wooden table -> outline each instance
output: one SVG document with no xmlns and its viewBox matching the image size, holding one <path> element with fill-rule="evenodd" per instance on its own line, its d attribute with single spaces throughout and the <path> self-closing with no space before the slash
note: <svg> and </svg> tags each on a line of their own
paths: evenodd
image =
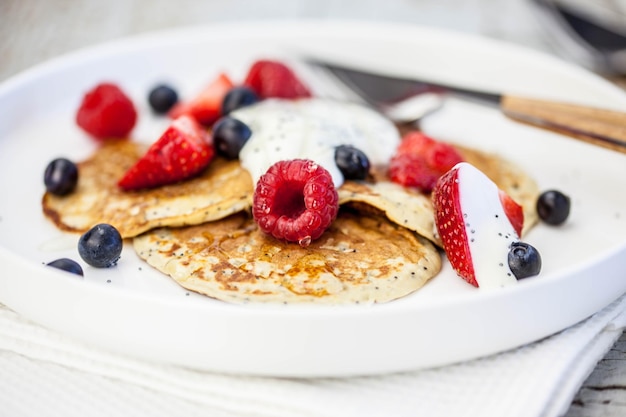
<svg viewBox="0 0 626 417">
<path fill-rule="evenodd" d="M 358 0 L 341 1 L 325 0 L 284 0 L 248 2 L 236 0 L 217 0 L 201 2 L 191 0 L 163 1 L 132 0 L 122 1 L 93 2 L 74 0 L 41 1 L 1 0 L 0 5 L 0 81 L 30 66 L 68 51 L 112 39 L 146 31 L 185 25 L 200 24 L 244 18 L 308 18 L 325 17 L 377 19 L 392 20 L 480 33 L 542 49 L 547 47 L 531 11 L 523 0 L 424 1 L 408 2 L 388 0 L 384 3 Z M 577 394 L 565 417 L 599 416 L 614 417 L 626 416 L 626 334 L 623 334 L 613 348 L 598 365 Z M 625 79 L 615 79 L 622 84 L 626 86 Z"/>
</svg>

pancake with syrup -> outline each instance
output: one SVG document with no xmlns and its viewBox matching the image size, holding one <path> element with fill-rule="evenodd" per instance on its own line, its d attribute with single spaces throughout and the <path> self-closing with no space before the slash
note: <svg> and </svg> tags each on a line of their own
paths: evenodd
<svg viewBox="0 0 626 417">
<path fill-rule="evenodd" d="M 417 290 L 438 273 L 441 267 L 441 255 L 436 246 L 440 243 L 435 233 L 433 207 L 428 195 L 390 183 L 382 170 L 375 170 L 372 181 L 347 181 L 338 189 L 342 208 L 336 220 L 324 234 L 305 249 L 294 243 L 280 242 L 260 231 L 250 216 L 253 188 L 251 177 L 239 162 L 216 158 L 202 174 L 190 180 L 149 190 L 126 192 L 117 188 L 117 182 L 124 173 L 145 151 L 145 146 L 129 141 L 115 141 L 104 145 L 90 158 L 78 164 L 79 180 L 76 190 L 68 196 L 60 197 L 46 193 L 42 199 L 44 213 L 62 230 L 84 232 L 97 223 L 109 223 L 115 226 L 125 238 L 134 237 L 134 248 L 141 258 L 158 270 L 168 275 L 184 288 L 228 302 L 341 303 L 381 303 L 405 296 Z M 533 180 L 515 165 L 496 155 L 459 147 L 465 159 L 481 170 L 524 207 L 525 219 L 524 229 L 528 230 L 537 220 L 534 205 L 539 191 Z"/>
<path fill-rule="evenodd" d="M 428 240 L 382 217 L 342 209 L 337 218 L 321 237 L 304 248 L 297 244 L 280 241 L 262 232 L 247 213 L 239 213 L 218 221 L 184 228 L 160 228 L 134 238 L 134 247 L 137 254 L 154 268 L 168 275 L 184 288 L 227 302 L 238 303 L 256 302 L 336 304 L 359 303 L 382 303 L 402 297 L 417 290 L 441 270 L 441 257 L 435 246 Z"/>
</svg>

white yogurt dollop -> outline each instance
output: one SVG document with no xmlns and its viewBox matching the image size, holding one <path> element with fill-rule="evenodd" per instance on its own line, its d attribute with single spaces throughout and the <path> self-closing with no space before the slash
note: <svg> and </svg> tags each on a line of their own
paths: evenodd
<svg viewBox="0 0 626 417">
<path fill-rule="evenodd" d="M 299 159 L 311 159 L 330 172 L 336 188 L 345 181 L 335 162 L 334 156 L 336 147 L 340 145 L 351 145 L 364 152 L 372 165 L 387 164 L 400 142 L 400 135 L 391 121 L 372 109 L 356 104 L 316 98 L 293 100 L 267 99 L 253 105 L 234 111 L 231 116 L 243 122 L 251 128 L 252 135 L 240 152 L 239 158 L 242 164 L 250 173 L 255 183 L 273 164 L 281 160 Z"/>
</svg>

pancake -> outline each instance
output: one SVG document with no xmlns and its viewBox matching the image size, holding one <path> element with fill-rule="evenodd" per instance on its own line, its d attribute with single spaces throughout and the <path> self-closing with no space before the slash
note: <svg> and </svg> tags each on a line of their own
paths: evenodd
<svg viewBox="0 0 626 417">
<path fill-rule="evenodd" d="M 439 243 L 434 234 L 434 213 L 430 195 L 401 186 L 388 180 L 373 182 L 350 181 L 345 183 L 338 190 L 340 204 L 355 207 L 362 211 L 384 215 L 390 220 L 419 234 L 434 242 Z"/>
<path fill-rule="evenodd" d="M 216 158 L 200 176 L 189 180 L 148 190 L 128 192 L 119 188 L 116 183 L 123 175 L 146 151 L 145 145 L 130 141 L 112 141 L 104 144 L 92 157 L 78 164 L 79 178 L 76 190 L 69 195 L 61 197 L 46 193 L 42 198 L 43 212 L 62 230 L 82 233 L 99 223 L 108 223 L 116 227 L 124 238 L 132 237 L 156 227 L 193 225 L 222 218 L 236 212 L 249 209 L 252 201 L 252 181 L 239 162 Z"/>
<path fill-rule="evenodd" d="M 522 231 L 522 235 L 528 232 L 538 222 L 539 218 L 536 209 L 536 202 L 540 194 L 539 188 L 535 180 L 526 172 L 516 164 L 498 155 L 484 152 L 469 148 L 455 145 L 462 155 L 466 162 L 470 163 L 480 170 L 493 181 L 515 201 L 522 206 L 524 214 L 524 223 Z"/>
<path fill-rule="evenodd" d="M 430 241 L 384 218 L 342 209 L 336 220 L 324 234 L 304 249 L 299 245 L 280 241 L 262 232 L 247 213 L 239 213 L 214 222 L 182 228 L 160 228 L 146 233 L 134 239 L 134 247 L 138 255 L 156 269 L 170 276 L 184 288 L 221 300 L 234 303 L 314 303 L 318 304 L 381 303 L 400 298 L 417 290 L 441 270 L 441 255 Z"/>
<path fill-rule="evenodd" d="M 148 190 L 126 192 L 117 187 L 117 181 L 145 152 L 146 146 L 130 141 L 107 142 L 90 158 L 78 164 L 79 178 L 76 190 L 68 196 L 60 197 L 46 193 L 42 200 L 44 214 L 62 230 L 84 232 L 97 223 L 109 223 L 116 227 L 124 238 L 133 238 L 134 249 L 141 258 L 158 270 L 168 275 L 184 288 L 224 301 L 236 303 L 259 302 L 336 304 L 357 303 L 384 303 L 417 291 L 441 269 L 440 239 L 435 233 L 433 208 L 430 195 L 392 183 L 386 175 L 386 167 L 377 167 L 369 181 L 347 181 L 339 188 L 340 214 L 323 236 L 305 248 L 293 243 L 282 242 L 260 231 L 250 215 L 253 191 L 251 176 L 239 162 L 216 158 L 202 174 L 189 180 Z M 537 222 L 535 206 L 538 190 L 534 181 L 519 167 L 498 156 L 458 146 L 466 161 L 472 163 L 525 208 L 525 231 Z"/>
<path fill-rule="evenodd" d="M 381 171 L 375 173 L 373 181 L 348 181 L 338 189 L 340 204 L 351 204 L 368 211 L 374 210 L 384 215 L 392 221 L 425 237 L 441 247 L 441 242 L 436 232 L 434 221 L 434 211 L 430 195 L 391 182 Z M 503 190 L 522 206 L 524 214 L 523 235 L 539 221 L 535 205 L 539 194 L 539 189 L 535 181 L 517 165 L 497 155 L 455 145 L 465 160 L 482 171 Z"/>
<path fill-rule="evenodd" d="M 83 233 L 97 223 L 109 223 L 116 227 L 124 238 L 132 237 L 156 227 L 194 225 L 223 218 L 235 212 L 249 210 L 252 203 L 253 186 L 249 173 L 237 162 L 216 158 L 200 176 L 189 180 L 148 190 L 126 192 L 118 188 L 117 182 L 127 170 L 145 151 L 145 146 L 131 141 L 112 141 L 105 144 L 88 159 L 78 164 L 80 173 L 77 188 L 71 195 L 61 197 L 46 193 L 42 199 L 43 211 L 61 230 Z M 433 208 L 429 195 L 393 183 L 387 178 L 383 168 L 374 172 L 374 181 L 347 181 L 338 189 L 340 205 L 349 204 L 361 210 L 385 215 L 392 221 L 421 235 L 440 246 L 440 242 L 435 233 Z M 467 148 L 458 147 L 464 158 L 482 171 L 524 208 L 525 219 L 524 232 L 529 229 L 538 221 L 535 204 L 539 191 L 533 179 L 513 163 L 498 156 Z"/>
</svg>

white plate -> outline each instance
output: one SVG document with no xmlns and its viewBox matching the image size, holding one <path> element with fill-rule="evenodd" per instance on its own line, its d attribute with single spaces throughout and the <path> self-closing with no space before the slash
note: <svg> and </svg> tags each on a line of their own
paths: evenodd
<svg viewBox="0 0 626 417">
<path fill-rule="evenodd" d="M 421 74 L 488 87 L 626 109 L 626 95 L 599 78 L 547 56 L 513 46 L 462 35 L 410 26 L 356 22 L 286 21 L 221 25 L 143 36 L 90 49 L 49 62 L 6 81 L 0 88 L 0 301 L 30 319 L 92 345 L 141 358 L 207 370 L 285 376 L 339 376 L 397 371 L 442 365 L 503 351 L 543 338 L 588 317 L 626 292 L 626 231 L 625 156 L 510 122 L 493 110 L 453 101 L 425 122 L 426 131 L 436 136 L 503 153 L 533 174 L 542 188 L 558 188 L 572 196 L 573 210 L 569 223 L 560 229 L 538 225 L 525 239 L 540 249 L 545 264 L 540 276 L 499 291 L 479 291 L 456 277 L 446 263 L 441 274 L 418 293 L 385 305 L 338 307 L 306 306 L 241 306 L 225 304 L 187 292 L 140 261 L 128 245 L 117 268 L 102 270 L 86 267 L 84 280 L 41 265 L 64 255 L 78 260 L 76 236 L 60 233 L 40 213 L 44 166 L 57 155 L 80 159 L 91 153 L 94 144 L 74 126 L 74 112 L 84 91 L 104 79 L 120 83 L 140 106 L 141 122 L 132 135 L 149 141 L 162 129 L 164 121 L 151 117 L 145 103 L 146 92 L 155 83 L 164 79 L 177 85 L 183 95 L 190 95 L 223 69 L 238 80 L 254 58 L 280 56 L 296 50 L 328 54 L 400 74 Z"/>
</svg>

